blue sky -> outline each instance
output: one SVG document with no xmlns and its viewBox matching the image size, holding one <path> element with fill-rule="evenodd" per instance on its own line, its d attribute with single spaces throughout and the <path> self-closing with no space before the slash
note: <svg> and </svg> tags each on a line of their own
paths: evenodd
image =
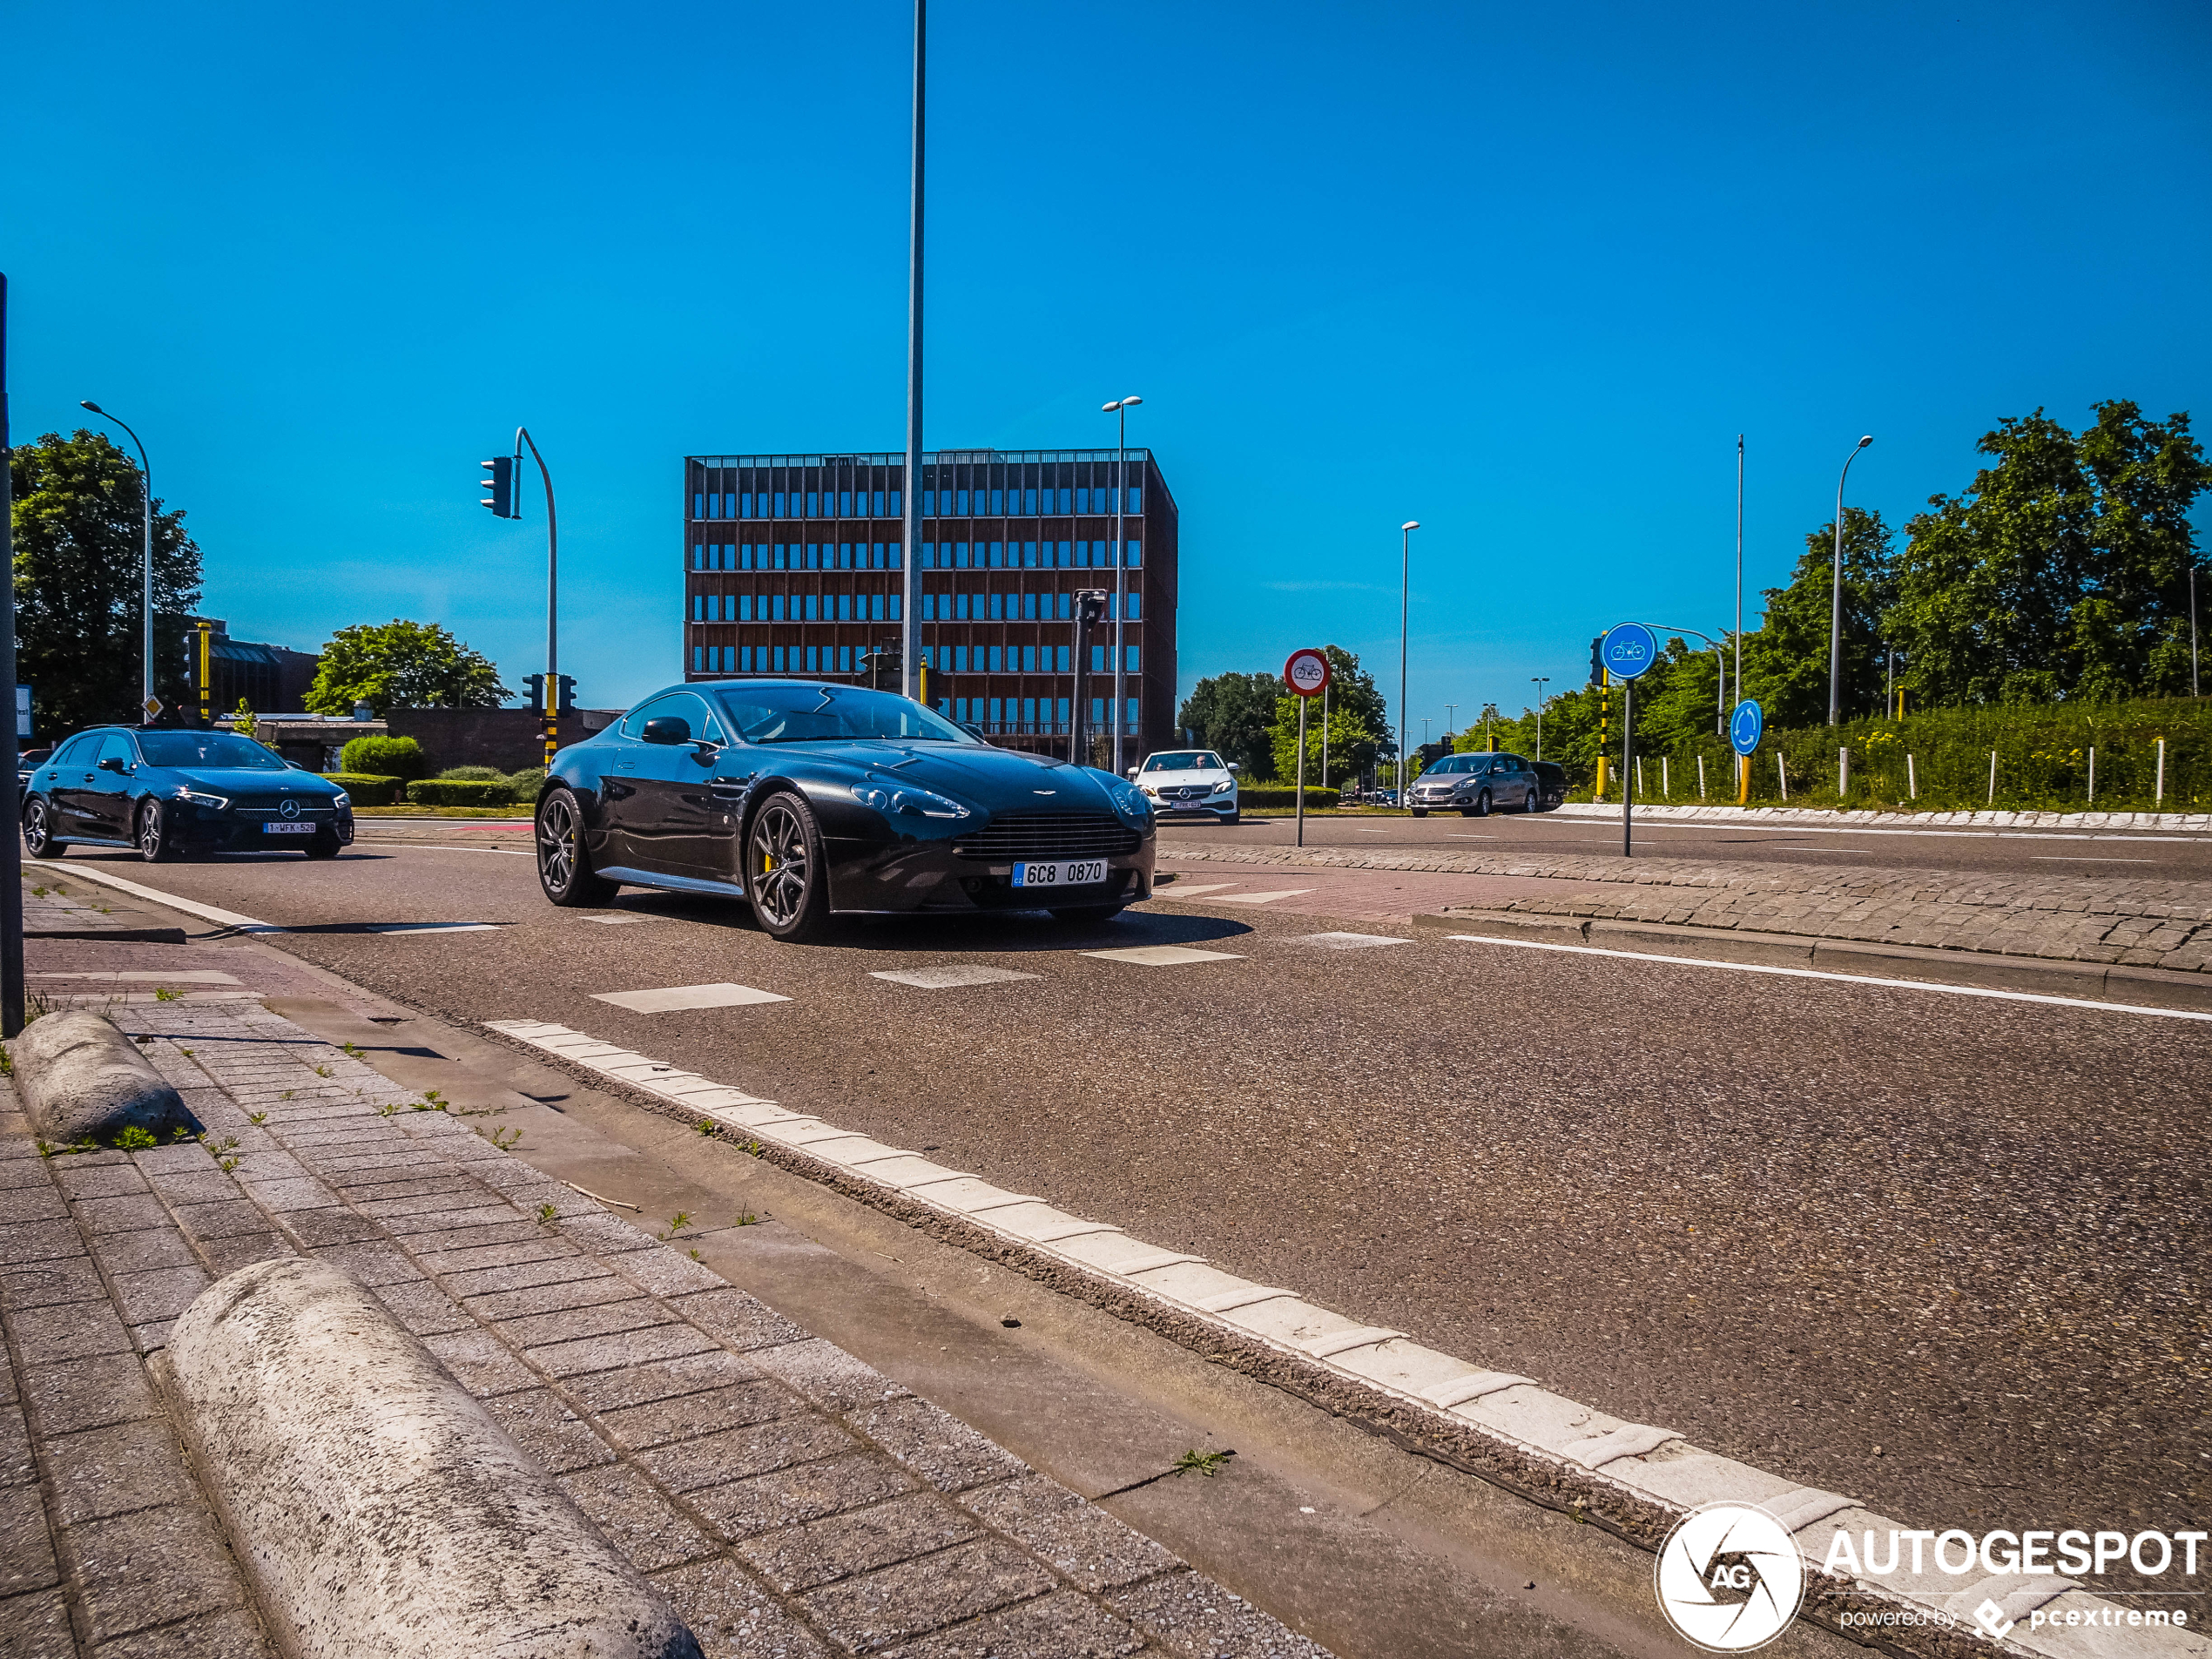
<svg viewBox="0 0 2212 1659">
<path fill-rule="evenodd" d="M 2212 174 L 2212 13 L 2190 3 L 1681 7 L 941 1 L 932 14 L 930 446 L 1068 447 L 1108 442 L 1107 398 L 1143 394 L 1130 436 L 1156 448 L 1182 512 L 1182 683 L 1329 640 L 1359 652 L 1395 692 L 1399 523 L 1414 517 L 1411 720 L 1580 682 L 1590 635 L 1626 617 L 1719 631 L 1732 603 L 1736 434 L 1747 440 L 1746 590 L 1783 581 L 1860 432 L 1850 498 L 1901 523 L 1931 493 L 1966 484 L 1981 432 L 2039 405 L 2078 427 L 2096 398 L 2132 397 L 2156 415 L 2197 405 L 2212 356 L 2203 289 Z M 556 469 L 564 542 L 563 661 L 587 705 L 617 705 L 680 671 L 679 460 L 685 453 L 901 447 L 909 10 L 860 0 L 844 6 L 113 5 L 14 9 L 0 127 L 11 163 L 0 261 L 11 278 L 15 434 L 76 427 L 87 396 L 133 421 L 206 552 L 209 608 L 241 635 L 314 649 L 337 626 L 401 616 L 443 621 L 520 681 L 543 651 L 542 522 L 498 523 L 476 506 L 476 464 L 527 421 Z"/>
</svg>

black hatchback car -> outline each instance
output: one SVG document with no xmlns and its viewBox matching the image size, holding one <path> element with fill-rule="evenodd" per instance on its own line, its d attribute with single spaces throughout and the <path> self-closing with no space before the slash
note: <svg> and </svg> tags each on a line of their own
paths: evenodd
<svg viewBox="0 0 2212 1659">
<path fill-rule="evenodd" d="M 1050 758 L 995 747 L 907 698 L 835 683 L 751 680 L 671 686 L 633 707 L 617 724 L 558 753 L 539 801 L 536 835 L 541 886 L 555 905 L 604 905 L 622 884 L 746 900 L 763 929 L 781 941 L 813 937 L 833 914 L 1043 909 L 1063 920 L 1100 921 L 1150 896 L 1155 847 L 1153 808 L 1140 790 L 1108 772 Z"/>
<path fill-rule="evenodd" d="M 150 862 L 194 852 L 297 850 L 312 859 L 333 859 L 354 837 L 350 798 L 336 784 L 289 763 L 258 742 L 227 732 L 105 727 L 82 732 L 64 743 L 31 773 L 21 808 L 25 847 L 33 858 L 57 856 L 72 844 L 133 846 Z"/>
</svg>

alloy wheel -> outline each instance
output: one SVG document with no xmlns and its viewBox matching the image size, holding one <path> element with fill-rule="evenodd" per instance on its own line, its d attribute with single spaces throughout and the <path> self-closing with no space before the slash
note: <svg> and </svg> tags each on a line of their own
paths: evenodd
<svg viewBox="0 0 2212 1659">
<path fill-rule="evenodd" d="M 537 852 L 542 880 L 550 892 L 565 893 L 573 880 L 577 867 L 578 828 L 577 815 L 569 799 L 557 794 L 549 800 L 537 819 Z"/>
<path fill-rule="evenodd" d="M 43 800 L 33 797 L 25 808 L 24 831 L 26 844 L 34 857 L 42 857 L 46 853 L 51 838 L 47 822 L 47 807 Z"/>
<path fill-rule="evenodd" d="M 142 856 L 150 862 L 158 860 L 161 854 L 163 836 L 160 810 L 155 804 L 149 802 L 140 811 L 138 842 Z"/>
<path fill-rule="evenodd" d="M 756 819 L 750 839 L 750 871 L 754 900 L 767 921 L 776 928 L 788 927 L 796 921 L 806 902 L 811 885 L 812 868 L 805 827 L 792 806 L 779 799 L 765 806 Z"/>
</svg>

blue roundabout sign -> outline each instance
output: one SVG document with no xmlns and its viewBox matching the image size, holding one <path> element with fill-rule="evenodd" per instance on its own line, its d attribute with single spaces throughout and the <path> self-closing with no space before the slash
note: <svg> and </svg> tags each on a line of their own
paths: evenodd
<svg viewBox="0 0 2212 1659">
<path fill-rule="evenodd" d="M 1732 746 L 1738 756 L 1748 757 L 1756 752 L 1763 737 L 1764 726 L 1763 710 L 1757 701 L 1747 699 L 1739 703 L 1732 712 L 1730 722 L 1730 734 Z"/>
</svg>

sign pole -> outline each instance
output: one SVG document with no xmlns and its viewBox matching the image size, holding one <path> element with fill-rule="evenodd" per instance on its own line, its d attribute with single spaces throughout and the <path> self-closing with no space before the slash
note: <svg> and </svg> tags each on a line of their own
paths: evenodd
<svg viewBox="0 0 2212 1659">
<path fill-rule="evenodd" d="M 1292 653 L 1284 664 L 1283 678 L 1286 687 L 1298 700 L 1298 759 L 1295 777 L 1294 802 L 1297 846 L 1303 847 L 1304 814 L 1304 782 L 1306 765 L 1307 710 L 1310 698 L 1325 693 L 1332 678 L 1331 664 L 1323 651 L 1303 648 Z"/>
<path fill-rule="evenodd" d="M 1307 698 L 1300 698 L 1298 705 L 1298 746 L 1295 794 L 1296 833 L 1296 846 L 1303 847 L 1304 806 L 1304 780 L 1305 764 Z"/>
<path fill-rule="evenodd" d="M 1623 858 L 1632 857 L 1632 813 L 1635 783 L 1633 765 L 1633 699 L 1634 678 L 1627 682 L 1624 692 L 1622 792 L 1623 816 Z"/>
<path fill-rule="evenodd" d="M 14 1039 L 23 1029 L 24 1008 L 24 916 L 18 791 L 0 791 L 0 1036 Z M 6 371 L 7 283 L 0 273 L 0 571 L 9 575 L 0 584 L 0 684 L 10 688 L 11 705 L 17 701 L 17 661 L 11 529 L 11 475 Z M 11 705 L 4 737 L 0 738 L 0 764 L 13 782 L 19 762 L 17 714 Z"/>
</svg>

